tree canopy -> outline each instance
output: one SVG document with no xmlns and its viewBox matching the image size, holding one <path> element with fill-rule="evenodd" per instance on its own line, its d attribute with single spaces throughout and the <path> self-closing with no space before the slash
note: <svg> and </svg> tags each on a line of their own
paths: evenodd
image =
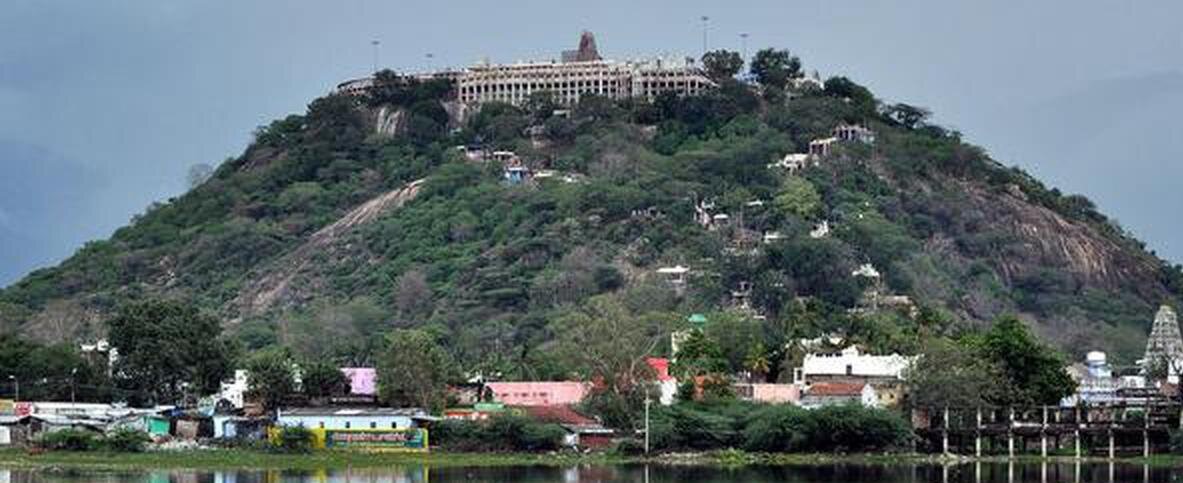
<svg viewBox="0 0 1183 483">
<path fill-rule="evenodd" d="M 451 355 L 426 331 L 409 329 L 401 329 L 391 332 L 387 339 L 387 346 L 379 358 L 377 370 L 379 398 L 386 403 L 398 407 L 416 407 L 434 410 L 442 409 L 445 404 L 447 385 L 459 379 L 459 372 Z"/>
<path fill-rule="evenodd" d="M 708 77 L 716 81 L 720 81 L 734 78 L 744 66 L 744 59 L 737 52 L 725 50 L 716 50 L 707 52 L 702 57 L 702 62 Z"/>
<path fill-rule="evenodd" d="M 128 393 L 131 401 L 162 403 L 180 402 L 183 397 L 195 398 L 216 392 L 229 373 L 232 356 L 229 345 L 221 338 L 222 330 L 219 320 L 203 313 L 191 305 L 172 301 L 150 300 L 125 306 L 118 315 L 107 322 L 110 345 L 119 352 L 113 370 L 115 386 Z"/>
</svg>

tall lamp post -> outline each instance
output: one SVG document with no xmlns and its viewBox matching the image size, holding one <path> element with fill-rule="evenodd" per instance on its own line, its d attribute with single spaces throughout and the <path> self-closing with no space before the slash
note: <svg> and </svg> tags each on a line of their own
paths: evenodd
<svg viewBox="0 0 1183 483">
<path fill-rule="evenodd" d="M 379 49 L 380 41 L 376 39 L 370 41 L 372 48 L 373 58 L 372 69 L 371 73 L 375 75 L 378 71 L 378 65 Z"/>
<path fill-rule="evenodd" d="M 702 52 L 704 56 L 707 51 L 708 47 L 708 36 L 709 16 L 701 16 L 700 18 L 702 22 L 702 39 L 703 43 Z"/>
<path fill-rule="evenodd" d="M 14 402 L 18 402 L 20 399 L 20 392 L 19 379 L 17 379 L 15 375 L 8 375 L 8 379 L 14 383 Z"/>
<path fill-rule="evenodd" d="M 647 392 L 644 402 L 644 429 L 645 434 L 644 439 L 644 451 L 647 456 L 650 451 L 650 411 L 651 399 Z"/>
</svg>

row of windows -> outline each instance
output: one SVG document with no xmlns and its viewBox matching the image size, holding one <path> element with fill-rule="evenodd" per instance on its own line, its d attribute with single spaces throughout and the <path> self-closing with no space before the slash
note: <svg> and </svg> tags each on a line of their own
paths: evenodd
<svg viewBox="0 0 1183 483">
<path fill-rule="evenodd" d="M 576 88 L 590 88 L 594 87 L 614 89 L 619 85 L 616 81 L 594 83 L 596 82 L 591 82 L 533 83 L 534 82 L 486 84 L 480 85 L 462 86 L 459 92 L 464 93 L 495 92 L 500 91 L 521 90 L 525 89 L 532 90 L 552 90 Z"/>
<path fill-rule="evenodd" d="M 372 420 L 369 424 L 369 429 L 378 429 L 378 423 Z M 344 423 L 344 429 L 352 429 L 352 424 L 349 420 Z M 390 422 L 390 429 L 398 429 L 397 422 Z M 325 421 L 320 421 L 318 425 L 320 429 L 325 429 Z"/>
<path fill-rule="evenodd" d="M 545 392 L 527 393 L 523 392 L 521 393 L 506 393 L 498 394 L 498 397 L 503 398 L 511 397 L 515 396 L 520 398 L 529 397 L 549 397 L 549 392 Z"/>
</svg>

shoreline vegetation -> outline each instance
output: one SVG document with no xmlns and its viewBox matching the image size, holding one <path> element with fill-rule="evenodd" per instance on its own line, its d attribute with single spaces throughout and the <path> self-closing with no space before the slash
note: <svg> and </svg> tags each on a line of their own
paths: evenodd
<svg viewBox="0 0 1183 483">
<path fill-rule="evenodd" d="M 432 467 L 564 466 L 581 465 L 630 465 L 643 464 L 666 465 L 695 465 L 728 467 L 751 466 L 800 466 L 845 464 L 886 466 L 920 464 L 1018 463 L 1093 464 L 1112 462 L 1119 464 L 1145 464 L 1158 467 L 1183 465 L 1183 457 L 1172 455 L 1121 457 L 1112 460 L 1102 457 L 1048 456 L 1022 455 L 1018 457 L 949 455 L 913 453 L 756 453 L 733 450 L 629 456 L 610 453 L 581 453 L 561 452 L 545 453 L 367 452 L 323 450 L 293 454 L 241 449 L 204 449 L 127 453 L 54 451 L 36 454 L 20 450 L 0 450 L 0 467 L 111 470 L 174 469 L 215 470 L 253 469 L 264 470 L 308 470 L 426 465 Z"/>
</svg>

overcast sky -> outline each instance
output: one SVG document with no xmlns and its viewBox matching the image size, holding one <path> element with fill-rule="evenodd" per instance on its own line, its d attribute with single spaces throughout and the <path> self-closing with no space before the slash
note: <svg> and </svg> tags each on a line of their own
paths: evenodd
<svg viewBox="0 0 1183 483">
<path fill-rule="evenodd" d="M 494 62 L 556 57 L 560 50 L 574 48 L 582 29 L 595 31 L 602 55 L 618 58 L 657 53 L 699 55 L 702 47 L 702 15 L 709 16 L 709 47 L 741 50 L 740 32 L 749 32 L 748 51 L 767 46 L 787 48 L 824 76 L 842 74 L 868 86 L 881 98 L 926 106 L 936 112 L 936 121 L 956 128 L 1005 163 L 1020 165 L 1056 188 L 1089 196 L 1107 213 L 1170 260 L 1182 261 L 1183 152 L 1183 1 L 987 1 L 775 0 L 742 2 L 602 0 L 579 2 L 329 0 L 179 0 L 107 1 L 3 0 L 0 4 L 0 285 L 65 257 L 85 241 L 105 237 L 151 202 L 180 194 L 190 165 L 217 162 L 240 153 L 256 126 L 297 111 L 341 80 L 367 73 L 374 58 L 370 40 L 380 39 L 379 63 L 399 70 L 468 65 L 487 57 Z"/>
</svg>

